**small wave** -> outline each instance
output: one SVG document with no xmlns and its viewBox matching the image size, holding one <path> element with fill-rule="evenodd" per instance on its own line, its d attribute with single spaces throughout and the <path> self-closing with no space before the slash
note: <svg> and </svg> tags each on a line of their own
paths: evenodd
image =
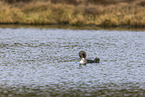
<svg viewBox="0 0 145 97">
<path fill-rule="evenodd" d="M 0 43 L 0 48 L 5 48 L 18 47 L 49 47 L 51 45 L 48 43 L 38 43 L 40 44 L 32 43 L 14 43 L 10 44 L 6 43 Z"/>
</svg>

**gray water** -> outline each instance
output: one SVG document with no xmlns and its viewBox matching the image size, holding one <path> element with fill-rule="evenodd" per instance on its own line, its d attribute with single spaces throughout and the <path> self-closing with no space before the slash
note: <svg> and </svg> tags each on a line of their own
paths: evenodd
<svg viewBox="0 0 145 97">
<path fill-rule="evenodd" d="M 125 96 L 138 96 L 142 97 L 145 96 L 145 31 L 120 31 L 112 30 L 114 31 L 106 30 L 80 30 L 62 29 L 58 29 L 50 28 L 52 29 L 20 28 L 13 29 L 11 28 L 0 28 L 0 95 L 5 97 L 27 97 L 34 96 L 43 97 L 56 96 L 60 97 L 71 96 L 83 96 L 81 97 L 88 96 L 102 96 L 100 97 L 109 96 L 111 97 L 116 96 L 122 97 Z M 98 56 L 101 60 L 100 63 L 87 64 L 86 66 L 79 66 L 79 58 L 78 54 L 81 49 L 87 52 L 87 59 L 93 59 Z"/>
</svg>

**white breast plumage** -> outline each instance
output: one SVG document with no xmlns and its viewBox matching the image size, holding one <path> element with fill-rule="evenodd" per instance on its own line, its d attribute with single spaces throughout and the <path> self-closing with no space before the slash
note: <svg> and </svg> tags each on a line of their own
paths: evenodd
<svg viewBox="0 0 145 97">
<path fill-rule="evenodd" d="M 82 58 L 80 62 L 79 63 L 83 65 L 86 65 L 87 62 L 85 58 Z"/>
</svg>

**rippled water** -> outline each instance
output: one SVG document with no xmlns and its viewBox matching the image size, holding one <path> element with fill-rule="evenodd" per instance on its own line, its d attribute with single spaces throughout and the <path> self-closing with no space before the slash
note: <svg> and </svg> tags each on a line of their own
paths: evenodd
<svg viewBox="0 0 145 97">
<path fill-rule="evenodd" d="M 81 30 L 59 29 L 46 29 L 24 28 L 18 28 L 14 29 L 8 28 L 0 28 L 0 95 L 3 96 L 25 97 L 34 96 L 44 97 L 55 96 L 76 96 L 116 96 L 145 96 L 145 31 L 125 31 L 93 30 Z M 80 50 L 85 50 L 87 53 L 87 58 L 92 59 L 98 57 L 101 59 L 100 63 L 87 64 L 86 66 L 79 66 L 78 62 L 80 61 L 78 54 Z"/>
</svg>

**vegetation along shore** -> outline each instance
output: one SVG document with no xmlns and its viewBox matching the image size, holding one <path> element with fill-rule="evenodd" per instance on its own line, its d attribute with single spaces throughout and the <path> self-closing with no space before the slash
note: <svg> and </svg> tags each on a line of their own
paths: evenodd
<svg viewBox="0 0 145 97">
<path fill-rule="evenodd" d="M 1 0 L 0 3 L 0 24 L 27 24 L 42 25 L 46 24 L 47 25 L 59 24 L 62 25 L 66 24 L 67 25 L 86 25 L 107 26 L 126 26 L 141 27 L 145 27 L 145 0 Z"/>
</svg>

